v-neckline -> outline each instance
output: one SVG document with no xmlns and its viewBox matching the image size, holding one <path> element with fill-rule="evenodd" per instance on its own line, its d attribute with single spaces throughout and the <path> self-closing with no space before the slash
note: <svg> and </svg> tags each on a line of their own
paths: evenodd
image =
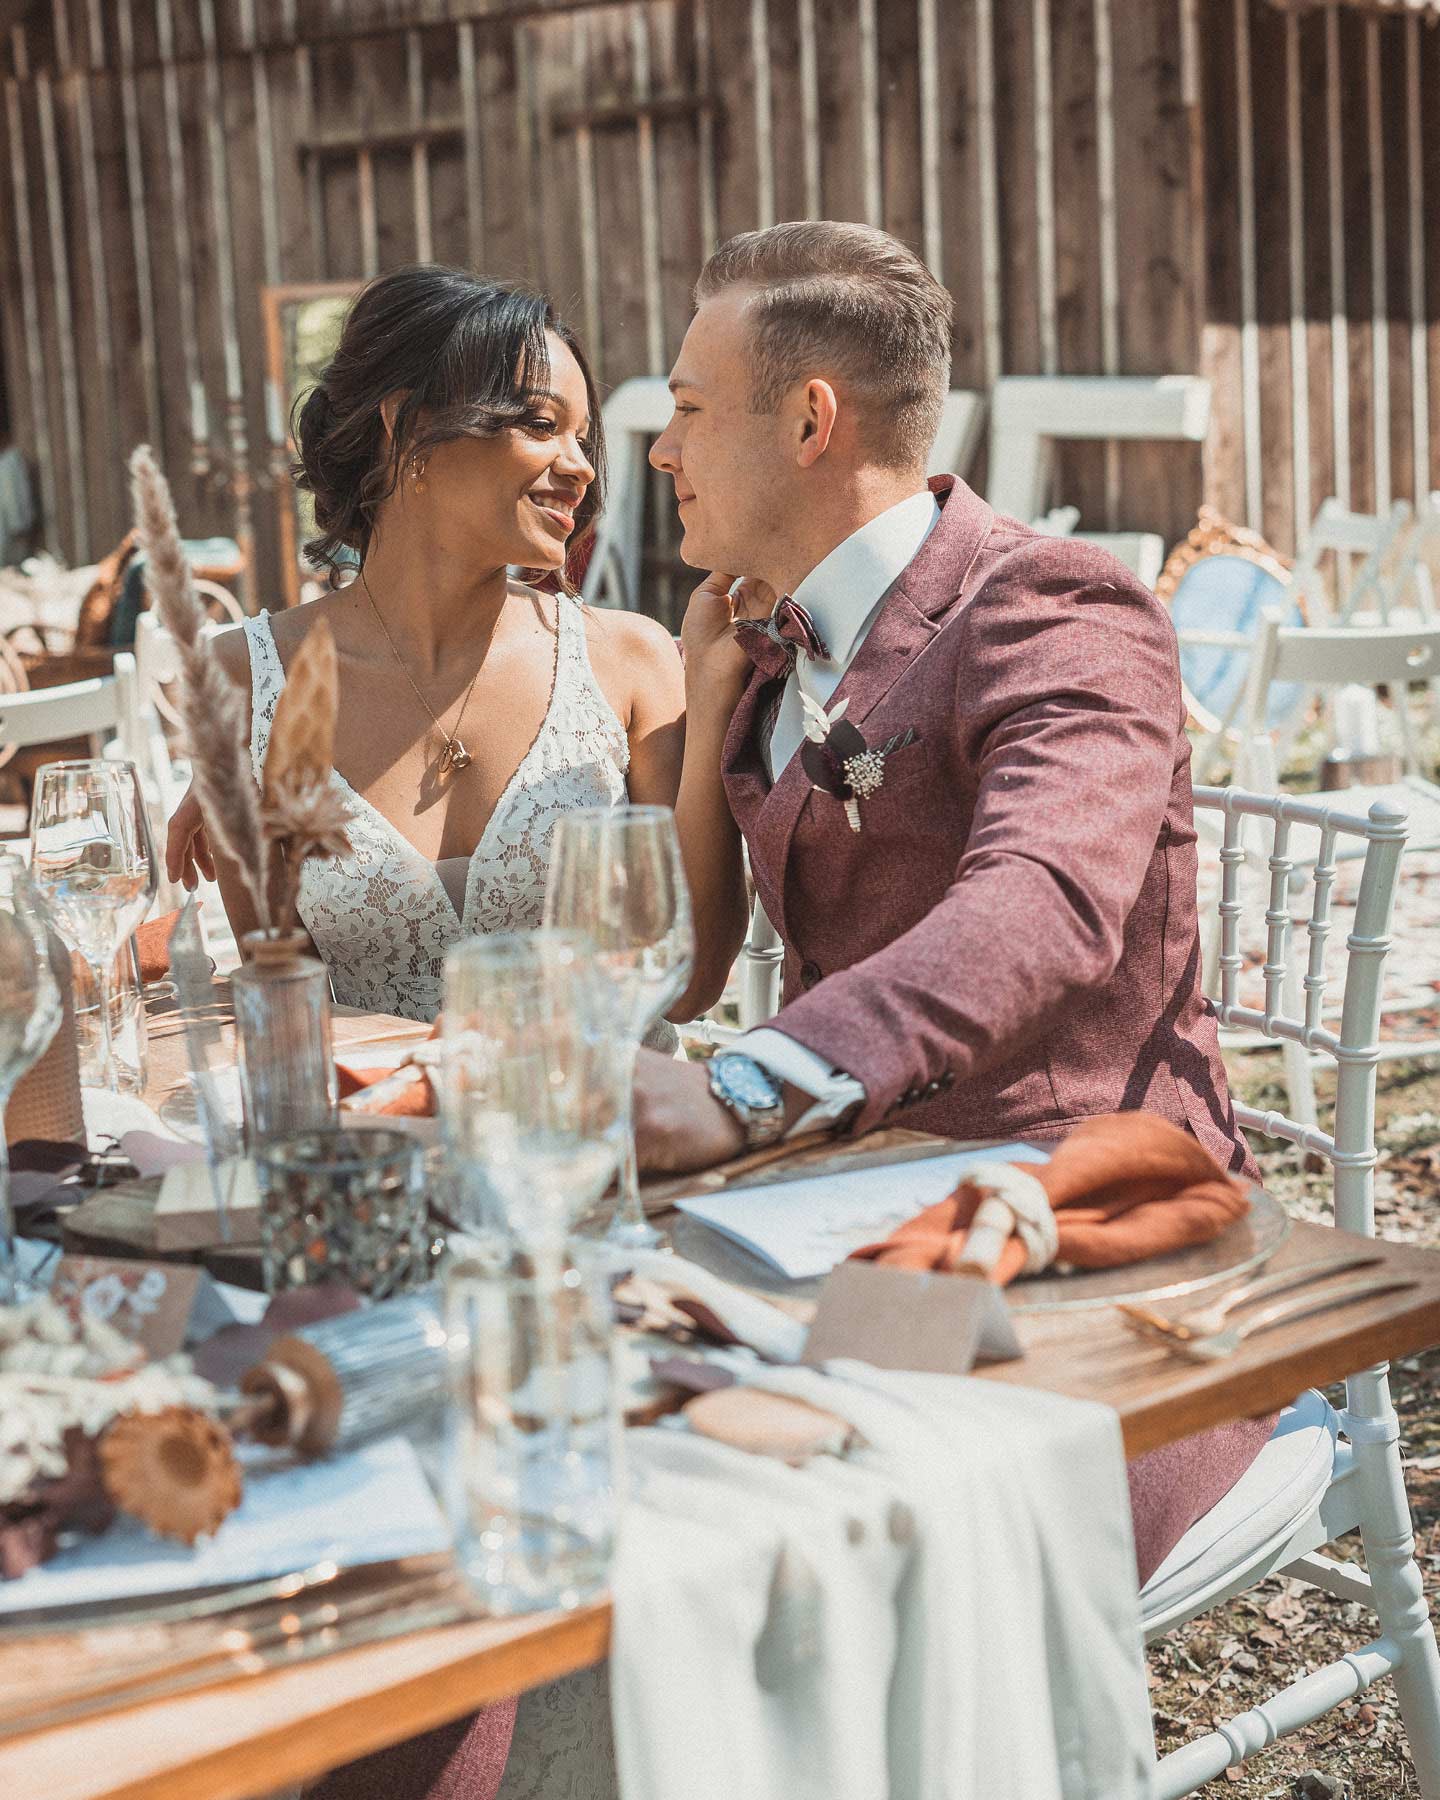
<svg viewBox="0 0 1440 1800">
<path fill-rule="evenodd" d="M 563 636 L 568 627 L 564 617 L 566 597 L 557 594 L 555 645 L 550 693 L 542 719 L 530 743 L 501 792 L 468 859 L 462 908 L 457 911 L 453 898 L 440 875 L 437 862 L 427 859 L 399 828 L 365 796 L 357 791 L 339 770 L 332 767 L 331 778 L 354 804 L 368 813 L 390 836 L 407 850 L 414 860 L 425 868 L 461 932 L 465 932 L 474 901 L 476 876 L 490 833 L 547 732 L 560 695 Z M 288 678 L 266 613 L 260 613 L 280 675 L 276 701 Z"/>
</svg>

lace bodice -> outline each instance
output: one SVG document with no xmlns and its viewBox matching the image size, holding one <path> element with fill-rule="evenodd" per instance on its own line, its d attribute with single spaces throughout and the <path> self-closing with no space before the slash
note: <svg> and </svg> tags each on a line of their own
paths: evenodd
<svg viewBox="0 0 1440 1800">
<path fill-rule="evenodd" d="M 550 842 L 557 817 L 579 807 L 620 804 L 627 798 L 628 742 L 624 729 L 599 687 L 588 660 L 582 606 L 559 595 L 554 670 L 549 705 L 536 737 L 503 792 L 469 861 L 462 908 L 458 913 L 437 871 L 378 810 L 336 773 L 333 778 L 351 805 L 350 854 L 331 863 L 306 862 L 299 890 L 299 914 L 328 968 L 337 1003 L 426 1021 L 440 1012 L 443 957 L 450 945 L 471 934 L 530 929 L 541 923 Z M 251 665 L 252 707 L 251 755 L 258 782 L 284 674 L 266 613 L 244 624 Z"/>
</svg>

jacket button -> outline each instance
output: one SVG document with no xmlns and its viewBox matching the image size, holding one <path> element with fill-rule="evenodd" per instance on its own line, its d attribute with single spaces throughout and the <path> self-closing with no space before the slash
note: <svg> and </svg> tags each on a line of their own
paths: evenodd
<svg viewBox="0 0 1440 1800">
<path fill-rule="evenodd" d="M 822 978 L 822 972 L 817 964 L 808 960 L 801 965 L 800 978 L 802 988 L 808 991 L 814 988 Z"/>
</svg>

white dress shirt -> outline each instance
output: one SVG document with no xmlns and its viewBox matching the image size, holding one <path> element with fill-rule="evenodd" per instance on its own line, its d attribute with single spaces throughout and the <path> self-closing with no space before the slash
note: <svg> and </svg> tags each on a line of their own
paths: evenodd
<svg viewBox="0 0 1440 1800">
<path fill-rule="evenodd" d="M 939 520 L 942 508 L 928 488 L 876 516 L 836 547 L 797 586 L 792 599 L 808 612 L 829 655 L 817 660 L 800 651 L 784 689 L 768 747 L 773 777 L 778 778 L 805 738 L 801 692 L 826 707 L 864 643 L 892 586 L 920 549 Z M 791 1134 L 818 1128 L 865 1098 L 862 1084 L 777 1029 L 766 1026 L 744 1034 L 731 1048 L 749 1055 L 779 1079 L 815 1096 L 816 1104 L 791 1126 Z"/>
</svg>

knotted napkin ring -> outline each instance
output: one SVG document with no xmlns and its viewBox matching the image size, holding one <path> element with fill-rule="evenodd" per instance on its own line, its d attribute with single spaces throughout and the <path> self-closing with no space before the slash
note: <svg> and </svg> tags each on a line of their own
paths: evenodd
<svg viewBox="0 0 1440 1800">
<path fill-rule="evenodd" d="M 1011 1236 L 1018 1236 L 1026 1250 L 1025 1274 L 1038 1274 L 1053 1263 L 1059 1247 L 1058 1223 L 1046 1191 L 1036 1176 L 1013 1164 L 998 1163 L 978 1164 L 965 1173 L 965 1184 L 984 1195 L 973 1217 L 965 1244 L 965 1259 L 956 1272 L 990 1276 Z"/>
</svg>

